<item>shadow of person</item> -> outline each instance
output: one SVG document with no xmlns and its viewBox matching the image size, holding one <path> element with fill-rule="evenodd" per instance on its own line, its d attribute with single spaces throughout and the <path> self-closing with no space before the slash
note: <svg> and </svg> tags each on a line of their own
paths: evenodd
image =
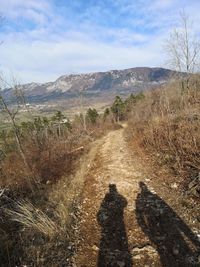
<svg viewBox="0 0 200 267">
<path fill-rule="evenodd" d="M 136 215 L 138 223 L 144 232 L 149 238 L 156 247 L 157 251 L 159 254 L 161 263 L 163 267 L 179 267 L 200 266 L 200 263 L 198 263 L 198 256 L 199 252 L 200 244 L 196 236 L 179 216 L 173 210 L 170 206 L 157 195 L 151 192 L 143 182 L 140 182 L 141 193 L 138 196 L 136 202 Z"/>
<path fill-rule="evenodd" d="M 124 209 L 127 205 L 126 199 L 121 195 L 118 192 L 115 184 L 109 184 L 109 192 L 105 196 L 102 202 L 99 210 L 97 214 L 97 220 L 101 228 L 101 234 L 100 247 L 98 259 L 98 267 L 109 267 L 113 266 L 118 267 L 116 266 L 123 267 L 132 267 L 132 262 L 131 257 L 128 246 L 128 242 L 125 228 L 124 219 Z"/>
</svg>

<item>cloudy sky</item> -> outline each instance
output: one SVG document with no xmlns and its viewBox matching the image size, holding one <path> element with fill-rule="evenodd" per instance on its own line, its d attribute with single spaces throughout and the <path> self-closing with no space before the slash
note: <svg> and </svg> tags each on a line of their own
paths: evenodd
<svg viewBox="0 0 200 267">
<path fill-rule="evenodd" d="M 138 66 L 164 66 L 163 43 L 172 28 L 178 25 L 180 11 L 184 8 L 196 25 L 200 25 L 200 19 L 199 15 L 200 5 L 200 0 L 0 0 L 0 12 L 3 17 L 0 30 L 0 39 L 2 43 L 0 47 L 0 71 L 6 73 L 13 73 L 22 82 L 30 82 L 34 81 L 39 82 L 52 81 L 62 74 L 102 71 L 113 69 L 120 69 Z"/>
</svg>

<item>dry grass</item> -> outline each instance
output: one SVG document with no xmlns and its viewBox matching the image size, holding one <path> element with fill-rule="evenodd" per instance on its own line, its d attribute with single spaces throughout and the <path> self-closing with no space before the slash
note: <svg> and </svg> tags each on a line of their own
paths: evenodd
<svg viewBox="0 0 200 267">
<path fill-rule="evenodd" d="M 53 221 L 42 211 L 34 206 L 33 204 L 28 201 L 18 201 L 15 206 L 15 210 L 11 209 L 6 209 L 6 213 L 9 215 L 11 220 L 16 222 L 23 226 L 23 227 L 28 228 L 34 231 L 37 231 L 50 238 L 52 238 L 58 233 L 59 229 L 58 225 Z"/>
<path fill-rule="evenodd" d="M 180 82 L 172 83 L 160 89 L 153 90 L 152 92 L 147 92 L 144 100 L 136 104 L 129 116 L 129 126 L 128 131 L 129 139 L 137 139 L 140 144 L 146 149 L 150 151 L 157 159 L 157 163 L 164 164 L 172 168 L 174 172 L 182 177 L 183 183 L 187 184 L 192 179 L 200 173 L 200 88 L 199 79 L 196 78 L 191 81 L 190 87 L 190 91 L 183 92 Z"/>
</svg>

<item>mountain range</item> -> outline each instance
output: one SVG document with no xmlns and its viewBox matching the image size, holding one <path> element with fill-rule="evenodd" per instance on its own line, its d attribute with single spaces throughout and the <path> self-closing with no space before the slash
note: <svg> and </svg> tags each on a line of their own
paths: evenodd
<svg viewBox="0 0 200 267">
<path fill-rule="evenodd" d="M 42 103 L 50 101 L 54 101 L 63 99 L 76 97 L 81 94 L 85 96 L 91 96 L 93 97 L 105 94 L 120 94 L 127 95 L 131 93 L 142 91 L 149 88 L 156 87 L 167 82 L 178 73 L 169 69 L 159 68 L 137 67 L 123 70 L 113 70 L 104 72 L 100 72 L 83 74 L 78 74 L 66 75 L 60 76 L 57 80 L 53 82 L 41 83 L 31 83 L 20 85 L 29 103 Z M 11 89 L 5 89 L 4 92 L 4 96 L 8 99 L 11 95 Z"/>
</svg>

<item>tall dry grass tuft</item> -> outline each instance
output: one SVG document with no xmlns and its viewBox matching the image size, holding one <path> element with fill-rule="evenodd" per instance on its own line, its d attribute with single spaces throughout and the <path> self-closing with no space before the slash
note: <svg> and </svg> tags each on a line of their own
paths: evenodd
<svg viewBox="0 0 200 267">
<path fill-rule="evenodd" d="M 146 92 L 144 100 L 137 103 L 136 104 L 129 115 L 129 124 L 128 133 L 130 139 L 136 139 L 144 148 L 149 150 L 157 156 L 158 161 L 165 164 L 173 169 L 175 173 L 181 175 L 185 178 L 185 183 L 196 177 L 200 171 L 200 88 L 199 77 L 197 76 L 190 81 L 190 90 L 183 91 L 181 85 L 182 81 L 173 82 L 159 89 L 156 89 L 150 92 Z"/>
<path fill-rule="evenodd" d="M 24 201 L 18 201 L 16 204 L 15 210 L 11 209 L 6 209 L 6 213 L 9 215 L 11 220 L 16 222 L 20 224 L 22 226 L 38 232 L 50 238 L 52 238 L 59 232 L 59 228 L 55 222 L 47 216 L 44 212 L 37 208 L 31 203 L 28 201 L 22 200 Z"/>
</svg>

